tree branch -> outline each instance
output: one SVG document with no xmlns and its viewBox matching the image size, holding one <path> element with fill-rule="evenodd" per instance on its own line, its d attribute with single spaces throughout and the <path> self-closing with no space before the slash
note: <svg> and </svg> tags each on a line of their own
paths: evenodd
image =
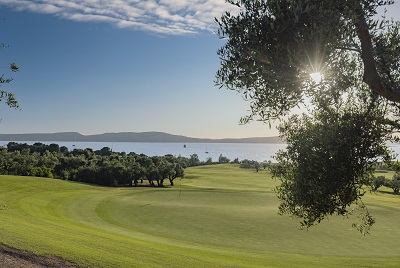
<svg viewBox="0 0 400 268">
<path fill-rule="evenodd" d="M 363 80 L 370 88 L 372 90 L 381 96 L 391 101 L 395 102 L 400 103 L 400 90 L 396 89 L 386 89 L 383 85 L 377 70 L 373 51 L 372 38 L 369 32 L 369 28 L 365 16 L 361 10 L 356 21 L 357 33 L 361 43 L 361 55 L 364 66 L 364 71 Z"/>
<path fill-rule="evenodd" d="M 355 51 L 356 52 L 361 53 L 362 51 L 356 48 L 346 47 L 336 47 L 336 49 L 343 50 Z"/>
</svg>

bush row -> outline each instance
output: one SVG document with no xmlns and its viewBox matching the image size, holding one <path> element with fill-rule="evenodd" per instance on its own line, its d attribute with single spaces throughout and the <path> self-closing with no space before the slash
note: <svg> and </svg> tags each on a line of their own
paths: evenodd
<svg viewBox="0 0 400 268">
<path fill-rule="evenodd" d="M 126 185 L 137 185 L 146 181 L 152 186 L 164 186 L 164 180 L 168 180 L 171 186 L 176 178 L 182 178 L 186 167 L 203 164 L 198 159 L 197 155 L 193 155 L 189 158 L 179 156 L 177 157 L 170 155 L 150 157 L 142 154 L 119 152 L 113 152 L 110 148 L 106 147 L 95 151 L 89 148 L 85 149 L 76 149 L 69 151 L 67 147 L 54 144 L 47 145 L 40 143 L 31 144 L 10 142 L 5 148 L 0 149 L 0 174 L 7 175 L 16 175 L 46 177 L 90 183 L 109 186 Z"/>
</svg>

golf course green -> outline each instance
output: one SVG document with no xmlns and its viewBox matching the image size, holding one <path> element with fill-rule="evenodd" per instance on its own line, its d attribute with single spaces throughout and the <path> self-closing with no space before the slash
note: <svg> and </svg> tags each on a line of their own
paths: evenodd
<svg viewBox="0 0 400 268">
<path fill-rule="evenodd" d="M 253 170 L 240 169 L 238 165 L 226 164 L 188 168 L 184 179 L 175 182 L 175 186 L 163 188 L 151 187 L 131 187 L 109 188 L 53 179 L 15 176 L 0 176 L 0 243 L 41 254 L 55 255 L 74 262 L 83 267 L 398 267 L 400 263 L 400 196 L 393 195 L 389 189 L 385 192 L 368 193 L 363 200 L 376 220 L 370 235 L 364 236 L 350 226 L 358 220 L 356 216 L 348 218 L 333 217 L 308 230 L 298 230 L 298 221 L 277 214 L 279 202 L 273 191 L 277 183 L 265 169 L 257 173 Z"/>
</svg>

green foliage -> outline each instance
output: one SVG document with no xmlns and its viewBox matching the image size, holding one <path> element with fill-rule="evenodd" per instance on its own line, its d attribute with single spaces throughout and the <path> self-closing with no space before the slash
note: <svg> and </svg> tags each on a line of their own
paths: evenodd
<svg viewBox="0 0 400 268">
<path fill-rule="evenodd" d="M 209 156 L 206 160 L 205 164 L 208 165 L 209 165 L 213 164 L 211 156 L 210 158 Z"/>
<path fill-rule="evenodd" d="M 361 201 L 363 185 L 370 185 L 374 164 L 379 160 L 390 161 L 391 157 L 386 145 L 386 141 L 397 140 L 391 135 L 400 129 L 400 45 L 399 22 L 389 21 L 384 18 L 380 21 L 374 19 L 379 7 L 393 3 L 393 1 L 370 0 L 366 1 L 298 0 L 229 0 L 231 4 L 240 7 L 234 12 L 227 12 L 215 21 L 219 24 L 218 35 L 227 42 L 217 51 L 222 65 L 216 75 L 216 84 L 241 93 L 250 103 L 251 113 L 240 120 L 243 124 L 256 119 L 263 121 L 282 120 L 283 124 L 279 128 L 281 136 L 288 144 L 288 148 L 277 155 L 278 165 L 274 167 L 274 174 L 282 183 L 277 189 L 278 196 L 281 200 L 280 213 L 292 215 L 301 219 L 301 226 L 310 227 L 332 214 L 346 215 L 352 212 L 351 205 L 356 204 L 366 212 L 361 212 L 362 223 L 359 229 L 366 233 L 374 221 Z M 287 116 L 297 107 L 302 108 L 303 116 Z M 314 81 L 311 74 L 319 72 L 322 77 L 322 81 Z"/>
<path fill-rule="evenodd" d="M 381 159 L 390 159 L 383 137 L 388 134 L 386 129 L 380 124 L 376 124 L 375 120 L 364 113 L 358 115 L 353 112 L 345 112 L 335 115 L 325 113 L 321 111 L 312 117 L 305 116 L 301 118 L 297 116 L 292 117 L 291 121 L 281 126 L 280 131 L 288 144 L 286 151 L 280 151 L 276 157 L 279 163 L 272 168 L 274 176 L 282 181 L 281 185 L 277 189 L 277 195 L 283 201 L 279 207 L 281 213 L 293 215 L 302 219 L 301 226 L 307 228 L 321 221 L 328 215 L 336 214 L 347 216 L 351 204 L 358 203 L 365 192 L 361 186 L 369 184 L 376 162 Z"/>
<path fill-rule="evenodd" d="M 189 163 L 190 166 L 196 166 L 200 164 L 200 161 L 197 154 L 194 154 L 190 156 Z"/>
<path fill-rule="evenodd" d="M 376 192 L 380 187 L 385 185 L 386 179 L 386 177 L 381 175 L 382 176 L 372 176 L 371 179 L 370 186 L 371 184 L 372 191 Z"/>
<path fill-rule="evenodd" d="M 391 180 L 386 180 L 385 185 L 385 186 L 391 188 L 393 190 L 394 194 L 399 194 L 400 190 L 400 173 L 396 172 Z"/>
<path fill-rule="evenodd" d="M 268 161 L 261 162 L 263 163 L 261 164 L 264 169 L 269 168 L 272 166 L 272 162 L 270 160 Z"/>
<path fill-rule="evenodd" d="M 230 159 L 226 157 L 221 154 L 220 155 L 218 161 L 218 163 L 229 163 L 230 161 Z"/>
<path fill-rule="evenodd" d="M 145 155 L 141 155 L 112 152 L 110 148 L 105 147 L 97 151 L 90 149 L 75 149 L 69 153 L 67 148 L 61 148 L 56 144 L 47 145 L 40 143 L 36 143 L 32 145 L 11 142 L 7 144 L 7 149 L 0 150 L 0 174 L 4 174 L 56 178 L 102 185 L 108 186 L 129 185 L 137 185 L 145 180 L 149 182 L 151 186 L 155 186 L 154 181 L 160 187 L 164 187 L 164 180 L 168 179 L 172 187 L 176 178 L 184 176 L 184 168 L 190 164 L 188 159 L 181 157 L 177 158 L 171 155 L 160 157 L 149 157 Z M 202 164 L 199 160 L 193 164 Z"/>
<path fill-rule="evenodd" d="M 249 169 L 255 169 L 259 168 L 259 163 L 257 161 L 245 159 L 240 162 L 240 168 Z"/>
<path fill-rule="evenodd" d="M 39 177 L 43 177 L 52 178 L 53 176 L 50 168 L 45 167 L 41 166 L 43 167 L 32 167 L 29 173 L 30 176 Z"/>
<path fill-rule="evenodd" d="M 11 108 L 18 108 L 19 106 L 14 94 L 6 90 L 1 89 L 3 90 L 0 90 L 0 102 L 4 102 L 5 104 Z M 0 87 L 3 87 L 12 82 L 14 80 L 11 78 L 7 78 L 6 79 L 5 74 L 1 74 L 0 77 Z M 14 63 L 10 63 L 12 64 L 9 64 L 8 70 L 13 73 L 17 72 L 20 68 Z M 1 49 L 8 47 L 3 44 L 0 44 L 0 49 Z"/>
</svg>

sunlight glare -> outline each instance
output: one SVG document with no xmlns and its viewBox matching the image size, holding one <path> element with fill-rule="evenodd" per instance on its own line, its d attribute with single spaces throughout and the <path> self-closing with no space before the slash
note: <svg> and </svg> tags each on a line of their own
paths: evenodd
<svg viewBox="0 0 400 268">
<path fill-rule="evenodd" d="M 310 76 L 314 82 L 316 82 L 318 85 L 322 80 L 322 74 L 319 72 L 314 72 L 316 73 L 311 73 Z"/>
</svg>

